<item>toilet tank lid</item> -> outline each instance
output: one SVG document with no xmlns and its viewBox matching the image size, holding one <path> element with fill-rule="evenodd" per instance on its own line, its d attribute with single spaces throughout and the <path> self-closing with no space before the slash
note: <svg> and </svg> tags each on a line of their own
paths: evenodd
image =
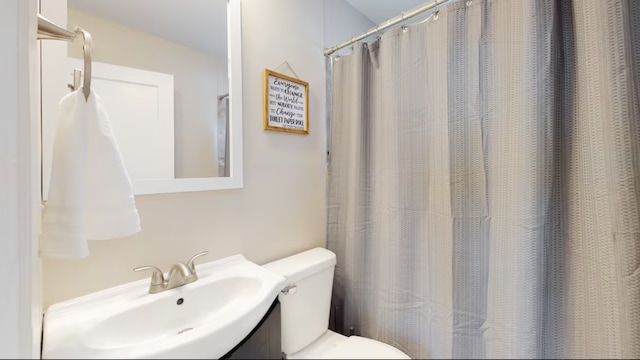
<svg viewBox="0 0 640 360">
<path fill-rule="evenodd" d="M 297 254 L 292 255 L 276 261 L 263 265 L 267 269 L 276 273 L 286 278 L 288 284 L 292 284 L 298 281 L 328 268 L 335 266 L 336 262 L 336 255 L 332 252 L 324 248 L 317 247 Z"/>
</svg>

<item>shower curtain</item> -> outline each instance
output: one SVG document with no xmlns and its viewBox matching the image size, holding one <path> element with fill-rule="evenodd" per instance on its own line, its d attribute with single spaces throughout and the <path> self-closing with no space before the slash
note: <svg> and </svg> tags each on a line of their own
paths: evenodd
<svg viewBox="0 0 640 360">
<path fill-rule="evenodd" d="M 640 1 L 606 0 L 475 0 L 453 2 L 424 22 L 388 31 L 378 42 L 356 45 L 351 55 L 333 59 L 331 136 L 328 205 L 328 248 L 338 254 L 333 302 L 342 313 L 341 327 L 355 329 L 355 333 L 389 343 L 417 358 L 640 358 L 640 34 Z"/>
</svg>

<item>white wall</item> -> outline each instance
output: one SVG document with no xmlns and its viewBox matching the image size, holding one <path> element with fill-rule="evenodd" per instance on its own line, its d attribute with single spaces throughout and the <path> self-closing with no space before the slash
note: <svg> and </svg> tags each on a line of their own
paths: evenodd
<svg viewBox="0 0 640 360">
<path fill-rule="evenodd" d="M 44 306 L 135 279 L 146 278 L 148 274 L 134 273 L 131 268 L 142 265 L 155 265 L 166 269 L 173 263 L 185 260 L 199 251 L 209 250 L 211 254 L 201 261 L 208 261 L 238 253 L 258 263 L 263 263 L 325 244 L 325 119 L 324 32 L 322 0 L 242 0 L 243 38 L 244 188 L 236 190 L 140 196 L 136 197 L 142 224 L 142 233 L 127 238 L 90 242 L 90 255 L 87 259 L 71 261 L 44 260 Z M 302 135 L 262 130 L 263 72 L 265 68 L 274 69 L 284 62 L 288 62 L 300 77 L 309 83 L 309 105 L 310 135 Z"/>
<path fill-rule="evenodd" d="M 5 0 L 0 3 L 0 83 L 0 180 L 0 273 L 3 279 L 1 292 L 3 301 L 0 307 L 0 358 L 22 358 L 39 357 L 41 318 L 38 263 L 36 243 L 40 215 L 39 198 L 39 155 L 37 111 L 37 55 L 35 26 L 36 22 L 37 4 L 36 0 Z"/>
<path fill-rule="evenodd" d="M 367 31 L 376 25 L 365 16 L 354 8 L 344 0 L 324 0 L 324 40 L 326 49 L 340 44 Z M 348 53 L 349 49 L 347 48 L 338 52 L 338 54 Z"/>
</svg>

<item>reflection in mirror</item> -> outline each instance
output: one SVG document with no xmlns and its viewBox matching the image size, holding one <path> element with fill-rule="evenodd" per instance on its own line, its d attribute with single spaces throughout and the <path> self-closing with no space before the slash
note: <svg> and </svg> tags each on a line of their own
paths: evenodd
<svg viewBox="0 0 640 360">
<path fill-rule="evenodd" d="M 136 195 L 243 188 L 242 147 L 242 81 L 240 0 L 40 0 L 40 10 L 43 16 L 69 29 L 84 27 L 93 37 L 92 88 L 103 98 Z M 79 44 L 52 41 L 41 43 L 42 186 L 43 200 L 47 201 L 54 136 L 59 100 L 70 91 L 66 84 L 73 84 L 73 68 L 84 68 L 78 57 Z"/>
<path fill-rule="evenodd" d="M 175 0 L 171 1 L 141 0 L 68 0 L 68 24 L 89 30 L 93 38 L 93 57 L 94 69 L 92 87 L 101 95 L 110 114 L 125 163 L 132 179 L 191 178 L 229 176 L 228 131 L 227 0 Z M 68 49 L 69 58 L 82 59 L 82 47 L 71 45 Z M 78 65 L 70 61 L 70 71 Z"/>
</svg>

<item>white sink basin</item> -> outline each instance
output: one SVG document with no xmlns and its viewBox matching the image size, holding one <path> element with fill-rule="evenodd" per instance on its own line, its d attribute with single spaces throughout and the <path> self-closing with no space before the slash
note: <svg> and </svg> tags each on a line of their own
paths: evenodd
<svg viewBox="0 0 640 360">
<path fill-rule="evenodd" d="M 50 306 L 44 316 L 42 358 L 218 358 L 224 355 L 245 338 L 264 316 L 280 290 L 284 287 L 286 279 L 247 260 L 240 254 L 212 262 L 196 265 L 199 279 L 195 282 L 155 294 L 148 294 L 149 279 L 132 282 Z"/>
</svg>

